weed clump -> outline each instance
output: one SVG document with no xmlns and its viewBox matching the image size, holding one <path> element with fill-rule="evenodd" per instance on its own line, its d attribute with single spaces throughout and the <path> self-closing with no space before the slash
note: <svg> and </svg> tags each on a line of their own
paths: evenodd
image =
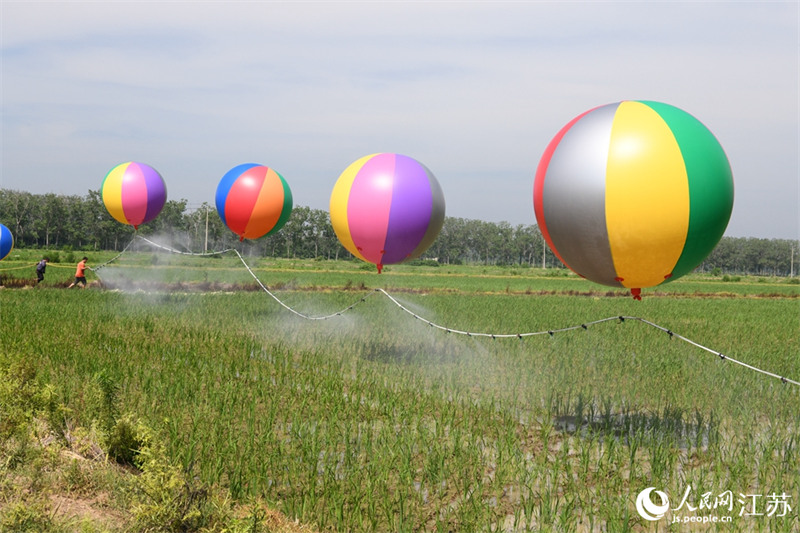
<svg viewBox="0 0 800 533">
<path fill-rule="evenodd" d="M 32 359 L 0 354 L 0 532 L 27 533 L 100 532 L 153 532 L 176 533 L 203 531 L 207 533 L 243 533 L 247 531 L 306 532 L 310 530 L 265 507 L 257 501 L 246 509 L 244 504 L 234 502 L 224 488 L 203 483 L 193 472 L 178 465 L 166 452 L 166 440 L 140 418 L 130 413 L 120 414 L 119 386 L 109 373 L 102 371 L 87 380 L 81 395 L 84 426 L 76 422 L 74 410 L 58 403 L 59 391 L 42 377 Z"/>
</svg>

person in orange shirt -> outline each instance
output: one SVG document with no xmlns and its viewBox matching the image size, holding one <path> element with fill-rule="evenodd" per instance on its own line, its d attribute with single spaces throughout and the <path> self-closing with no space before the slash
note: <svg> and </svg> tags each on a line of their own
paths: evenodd
<svg viewBox="0 0 800 533">
<path fill-rule="evenodd" d="M 75 278 L 74 282 L 70 284 L 68 288 L 71 288 L 80 283 L 85 290 L 87 283 L 85 275 L 87 257 L 83 257 L 81 261 L 77 265 L 76 271 Z"/>
</svg>

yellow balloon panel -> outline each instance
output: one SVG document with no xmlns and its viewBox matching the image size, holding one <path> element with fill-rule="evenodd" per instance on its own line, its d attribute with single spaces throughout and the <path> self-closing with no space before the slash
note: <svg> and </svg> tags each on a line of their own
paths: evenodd
<svg viewBox="0 0 800 533">
<path fill-rule="evenodd" d="M 124 224 L 128 223 L 123 209 L 122 200 L 122 188 L 124 175 L 128 166 L 126 163 L 115 167 L 107 174 L 102 185 L 102 195 L 103 201 L 107 209 L 114 219 Z"/>
<path fill-rule="evenodd" d="M 357 248 L 350 232 L 347 213 L 349 194 L 354 180 L 359 171 L 364 165 L 374 154 L 360 158 L 352 163 L 340 176 L 335 184 L 331 195 L 330 204 L 330 215 L 332 227 L 343 246 L 351 253 L 363 261 L 368 261 Z"/>
<path fill-rule="evenodd" d="M 684 248 L 689 222 L 689 190 L 687 174 L 680 149 L 671 130 L 661 117 L 649 107 L 639 102 L 624 102 L 619 107 L 613 121 L 609 156 L 607 166 L 605 209 L 609 241 L 615 268 L 624 287 L 648 287 L 662 283 L 671 273 Z"/>
</svg>

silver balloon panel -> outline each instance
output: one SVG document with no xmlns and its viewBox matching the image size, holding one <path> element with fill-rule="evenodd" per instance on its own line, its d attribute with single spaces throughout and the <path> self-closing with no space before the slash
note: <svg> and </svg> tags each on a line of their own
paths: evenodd
<svg viewBox="0 0 800 533">
<path fill-rule="evenodd" d="M 615 113 L 619 104 L 611 104 L 596 109 L 584 116 L 567 131 L 554 152 L 548 165 L 542 189 L 544 216 L 552 242 L 562 257 L 570 259 L 567 266 L 580 275 L 606 285 L 622 287 L 617 279 L 607 233 L 605 207 L 606 174 L 609 141 Z"/>
</svg>

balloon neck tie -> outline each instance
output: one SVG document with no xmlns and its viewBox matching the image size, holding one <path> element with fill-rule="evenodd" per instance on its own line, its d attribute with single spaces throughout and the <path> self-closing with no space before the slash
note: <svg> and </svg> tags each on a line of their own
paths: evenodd
<svg viewBox="0 0 800 533">
<path fill-rule="evenodd" d="M 672 277 L 673 275 L 673 273 L 669 273 L 665 275 L 664 278 L 666 280 Z"/>
<path fill-rule="evenodd" d="M 383 256 L 386 252 L 385 248 L 380 250 L 381 259 L 376 263 L 377 269 L 379 274 L 382 273 L 383 266 L 382 261 Z"/>
<path fill-rule="evenodd" d="M 243 234 L 242 236 L 240 236 L 239 242 L 243 242 L 244 238 Z"/>
<path fill-rule="evenodd" d="M 631 294 L 635 300 L 641 301 L 642 300 L 641 293 L 641 288 L 631 288 L 630 290 Z"/>
<path fill-rule="evenodd" d="M 138 232 L 138 225 L 133 225 L 133 226 L 136 232 L 137 230 Z"/>
</svg>

